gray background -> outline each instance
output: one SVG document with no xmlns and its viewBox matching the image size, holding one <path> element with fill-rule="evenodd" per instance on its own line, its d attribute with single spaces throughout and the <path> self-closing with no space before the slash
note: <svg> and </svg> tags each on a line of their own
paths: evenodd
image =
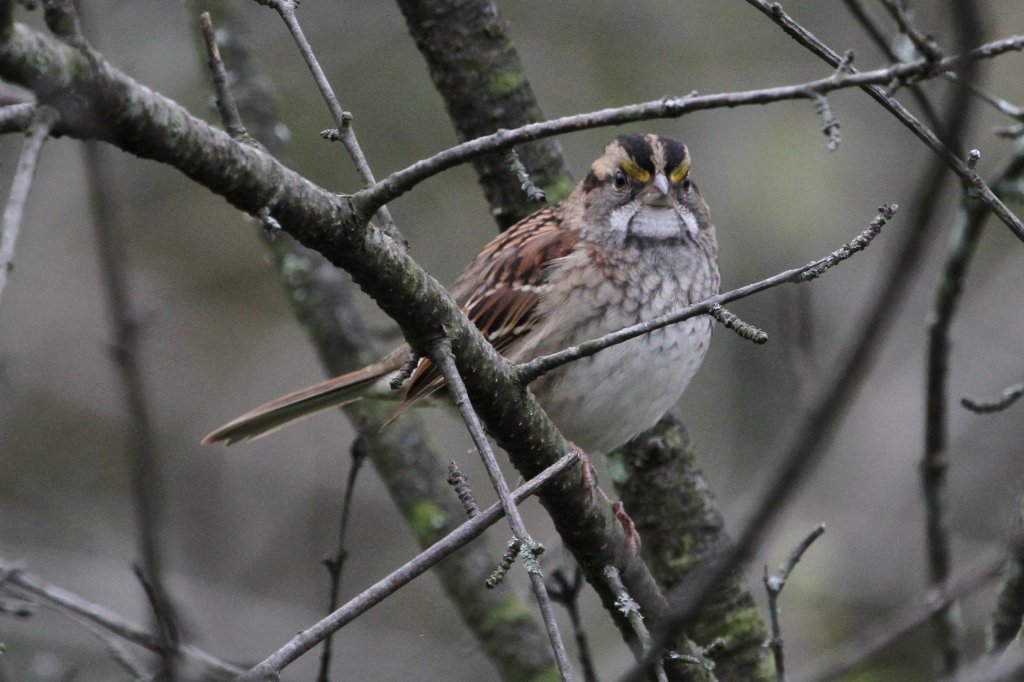
<svg viewBox="0 0 1024 682">
<path fill-rule="evenodd" d="M 322 416 L 258 442 L 229 449 L 199 447 L 200 436 L 245 409 L 323 376 L 247 221 L 217 197 L 168 168 L 109 151 L 119 182 L 106 190 L 130 228 L 127 247 L 133 298 L 144 319 L 143 355 L 168 501 L 164 524 L 169 587 L 201 645 L 229 659 L 260 659 L 322 614 L 327 577 L 318 559 L 331 548 L 352 431 L 340 416 Z M 48 142 L 27 212 L 14 270 L 0 308 L 0 555 L 141 622 L 147 618 L 145 602 L 130 570 L 135 544 L 124 450 L 128 428 L 108 350 L 109 341 L 79 142 Z M 765 559 L 775 566 L 798 538 L 822 521 L 829 529 L 804 559 L 782 598 L 788 659 L 795 670 L 924 591 L 925 573 L 918 463 L 922 451 L 925 320 L 959 195 L 950 182 L 914 292 L 821 467 L 791 502 L 749 572 L 755 584 Z M 696 176 L 719 228 L 724 288 L 732 288 L 823 255 L 862 230 L 883 201 L 909 205 L 919 172 L 932 160 L 921 144 L 863 93 L 848 89 L 829 98 L 842 126 L 841 150 L 829 154 L 811 103 L 797 102 L 699 113 L 677 120 L 585 132 L 560 138 L 576 178 L 617 132 L 646 130 L 672 135 L 689 143 Z M 826 68 L 740 0 L 739 1 L 503 3 L 512 32 L 544 112 L 551 117 L 696 90 L 709 93 L 793 83 L 829 75 Z M 770 344 L 758 348 L 719 328 L 705 364 L 680 404 L 728 522 L 736 524 L 773 464 L 768 455 L 789 427 L 799 390 L 786 314 L 793 291 L 775 290 L 733 305 L 733 311 L 770 332 Z M 299 15 L 379 177 L 456 142 L 449 122 L 396 7 L 390 3 L 304 1 Z M 341 632 L 335 645 L 340 679 L 484 679 L 491 670 L 430 576 L 425 576 Z M 989 395 L 1022 378 L 1024 350 L 1021 244 L 993 220 L 981 244 L 953 332 L 951 395 Z M 950 441 L 954 555 L 959 567 L 1004 537 L 1023 489 L 1021 408 L 981 418 L 953 406 Z M 88 3 L 104 54 L 127 73 L 213 122 L 208 77 L 196 50 L 196 20 L 178 2 L 114 1 Z M 417 260 L 442 281 L 450 281 L 495 231 L 471 170 L 463 166 L 428 181 L 390 207 Z M 332 123 L 277 15 L 244 2 L 262 65 L 276 84 L 300 172 L 340 192 L 359 187 L 340 146 L 323 143 L 316 133 Z M 0 669 L 8 679 L 106 679 L 119 674 L 88 633 L 45 610 L 29 621 L 0 620 Z M 904 211 L 869 250 L 811 285 L 814 361 L 827 364 L 869 300 L 886 295 L 873 280 L 897 232 L 912 218 Z M 357 494 L 344 592 L 351 595 L 416 553 L 414 542 L 372 472 L 364 474 Z M 856 47 L 859 68 L 884 64 L 837 1 L 791 0 L 785 9 L 837 50 Z M 464 465 L 484 502 L 491 500 L 461 424 L 441 410 L 426 413 L 436 450 Z M 592 599 L 585 612 L 604 675 L 625 669 L 631 657 Z M 980 168 L 992 170 L 1011 147 L 990 129 L 1008 122 L 985 108 L 965 139 L 984 153 Z M 1024 102 L 1023 56 L 1013 53 L 986 66 L 987 86 L 1012 101 Z M 930 670 L 915 635 L 893 649 L 887 679 L 927 679 Z M 987 40 L 1024 31 L 1024 8 L 1015 0 L 991 1 Z M 991 591 L 965 603 L 973 651 L 979 646 Z M 920 2 L 919 24 L 950 46 L 946 17 L 936 3 Z M 527 505 L 532 531 L 559 556 L 557 538 L 534 502 Z M 21 139 L 0 139 L 4 197 Z M 374 327 L 396 339 L 386 318 L 362 300 Z M 310 679 L 315 655 L 289 669 L 293 679 Z M 492 546 L 502 547 L 508 531 L 492 530 Z M 928 90 L 944 97 L 949 85 L 936 81 Z"/>
</svg>

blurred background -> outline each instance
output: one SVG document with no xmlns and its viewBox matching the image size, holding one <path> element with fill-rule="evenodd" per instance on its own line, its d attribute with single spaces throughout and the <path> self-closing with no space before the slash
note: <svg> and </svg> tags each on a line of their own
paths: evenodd
<svg viewBox="0 0 1024 682">
<path fill-rule="evenodd" d="M 143 370 L 155 423 L 166 502 L 162 524 L 168 586 L 190 634 L 205 648 L 227 659 L 257 661 L 322 615 L 328 578 L 319 560 L 332 549 L 353 432 L 342 416 L 330 413 L 232 450 L 198 446 L 202 435 L 245 409 L 322 378 L 320 366 L 256 237 L 256 225 L 174 170 L 106 148 L 102 154 L 118 180 L 104 191 L 129 229 L 126 245 L 131 294 L 142 321 Z M 789 427 L 801 388 L 792 350 L 809 343 L 813 364 L 827 366 L 870 300 L 888 295 L 874 284 L 895 232 L 907 226 L 917 178 L 932 158 L 916 138 L 860 91 L 845 90 L 829 97 L 843 134 L 839 151 L 829 153 L 811 102 L 701 112 L 681 119 L 584 132 L 559 138 L 577 179 L 609 139 L 622 131 L 651 131 L 678 137 L 690 146 L 696 177 L 719 229 L 723 288 L 733 288 L 824 255 L 865 228 L 880 203 L 898 201 L 904 209 L 869 250 L 807 287 L 814 328 L 801 332 L 792 325 L 793 287 L 776 289 L 730 306 L 744 319 L 767 330 L 772 340 L 761 348 L 719 329 L 704 366 L 680 405 L 728 524 L 734 528 L 773 465 L 770 455 Z M 148 622 L 147 603 L 130 568 L 137 554 L 126 452 L 129 427 L 113 362 L 80 142 L 53 139 L 44 149 L 0 315 L 0 556 L 135 620 Z M 796 541 L 822 521 L 829 529 L 807 554 L 781 597 L 789 668 L 797 671 L 899 606 L 918 600 L 927 586 L 918 462 L 923 448 L 925 323 L 961 193 L 949 183 L 912 293 L 823 462 L 793 499 L 748 572 L 759 600 L 762 563 L 776 567 Z M 830 75 L 828 69 L 745 3 L 716 0 L 636 3 L 582 1 L 502 4 L 544 114 L 553 117 L 697 90 L 703 94 L 794 83 Z M 387 2 L 307 2 L 299 16 L 379 178 L 457 141 L 397 7 Z M 487 679 L 493 671 L 429 574 L 340 632 L 335 641 L 338 679 Z M 1024 278 L 1020 242 L 991 220 L 971 270 L 953 333 L 950 396 L 993 395 L 1024 377 Z M 1000 543 L 1014 523 L 1024 483 L 1022 406 L 988 417 L 969 413 L 951 405 L 950 484 L 955 566 Z M 98 0 L 87 4 L 95 42 L 114 65 L 219 126 L 193 17 L 180 2 Z M 242 0 L 259 62 L 274 83 L 298 170 L 328 189 L 348 192 L 360 186 L 342 149 L 318 137 L 332 122 L 281 20 L 266 8 Z M 390 206 L 416 260 L 448 283 L 496 231 L 471 169 L 466 165 L 432 179 Z M 123 675 L 88 632 L 45 609 L 28 620 L 0 619 L 0 678 L 7 680 L 108 680 Z M 415 541 L 370 469 L 356 491 L 343 593 L 354 594 L 416 553 Z M 853 47 L 862 70 L 885 63 L 838 1 L 789 0 L 786 10 L 839 52 Z M 482 502 L 493 500 L 462 425 L 441 410 L 426 413 L 433 447 L 465 468 Z M 861 679 L 931 680 L 927 628 L 891 647 Z M 597 602 L 588 595 L 584 614 L 603 676 L 612 678 L 632 659 Z M 991 131 L 1012 121 L 981 105 L 965 143 L 982 151 L 981 172 L 996 168 L 1014 146 Z M 1010 54 L 986 63 L 984 86 L 1012 102 L 1024 104 L 1024 55 Z M 1024 5 L 1003 0 L 987 2 L 987 40 L 1024 32 Z M 994 594 L 990 588 L 964 602 L 970 651 L 979 653 Z M 952 46 L 945 3 L 918 3 L 917 25 Z M 5 198 L 22 138 L 0 138 L 0 188 Z M 393 326 L 365 297 L 360 304 L 386 347 L 399 339 Z M 526 505 L 531 531 L 550 548 L 559 542 L 535 501 Z M 290 679 L 312 679 L 315 654 L 287 669 Z M 925 87 L 941 102 L 951 86 L 936 80 Z M 503 547 L 508 530 L 491 530 L 492 547 Z"/>
</svg>

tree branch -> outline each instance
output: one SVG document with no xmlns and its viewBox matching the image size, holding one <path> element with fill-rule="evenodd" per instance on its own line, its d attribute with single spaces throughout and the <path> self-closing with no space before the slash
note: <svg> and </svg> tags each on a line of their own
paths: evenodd
<svg viewBox="0 0 1024 682">
<path fill-rule="evenodd" d="M 882 87 L 865 82 L 859 84 L 862 89 L 889 111 L 939 157 L 951 169 L 960 177 L 965 187 L 974 191 L 977 199 L 983 202 L 1020 240 L 1024 241 L 1024 224 L 984 183 L 936 134 L 925 126 Z M 745 0 L 750 4 L 777 23 L 788 35 L 834 67 L 842 61 L 842 57 L 786 14 L 779 3 L 766 0 Z M 955 69 L 976 59 L 987 57 L 995 45 L 989 44 L 973 50 L 951 63 L 945 59 L 938 61 L 926 58 L 913 62 L 917 70 L 914 75 L 934 74 Z M 967 44 L 977 35 L 976 26 L 961 23 L 957 38 Z M 977 13 L 976 3 L 963 3 L 958 1 L 953 7 L 959 11 Z M 905 82 L 906 78 L 897 75 L 896 82 Z M 954 129 L 947 128 L 951 135 Z M 1013 48 L 1020 50 L 1024 45 Z"/>
<path fill-rule="evenodd" d="M 354 619 L 455 551 L 480 535 L 505 515 L 501 502 L 492 505 L 478 515 L 464 522 L 441 540 L 422 552 L 404 565 L 362 592 L 333 613 L 309 628 L 305 629 L 272 655 L 248 671 L 239 680 L 276 680 L 281 670 L 326 637 Z M 561 477 L 580 461 L 577 453 L 569 453 L 522 486 L 510 494 L 516 505 Z"/>
<path fill-rule="evenodd" d="M 160 637 L 154 635 L 141 626 L 126 619 L 106 608 L 50 583 L 24 570 L 13 562 L 0 558 L 0 590 L 9 591 L 14 588 L 48 604 L 58 610 L 78 616 L 127 641 L 159 654 L 163 644 Z M 182 659 L 198 666 L 217 680 L 242 673 L 243 669 L 231 663 L 226 662 L 192 645 L 184 644 L 178 649 Z"/>
<path fill-rule="evenodd" d="M 423 550 L 455 528 L 464 518 L 460 505 L 443 484 L 444 470 L 437 455 L 430 450 L 416 415 L 408 414 L 398 423 L 384 429 L 391 416 L 389 407 L 362 400 L 341 408 L 358 430 L 373 466 Z M 487 589 L 483 586 L 492 561 L 488 543 L 480 539 L 457 552 L 433 569 L 450 601 L 504 680 L 540 678 L 554 670 L 554 660 L 547 653 L 544 630 L 510 589 Z M 355 302 L 350 279 L 318 253 L 304 247 L 282 233 L 259 228 L 256 233 L 262 239 L 278 270 L 295 314 L 311 338 L 328 373 L 341 375 L 375 359 L 375 347 Z M 253 135 L 279 158 L 288 159 L 288 141 L 279 134 L 281 126 L 275 107 L 276 96 L 257 67 L 235 2 L 205 0 L 202 4 L 214 14 L 224 58 L 230 71 L 233 93 Z"/>
<path fill-rule="evenodd" d="M 522 562 L 528 574 L 534 594 L 539 606 L 559 671 L 563 680 L 572 680 L 572 672 L 567 653 L 556 622 L 551 602 L 545 587 L 543 573 L 540 567 L 540 556 L 545 549 L 531 537 L 513 499 L 481 423 L 471 403 L 453 356 L 450 343 L 445 337 L 432 343 L 428 355 L 444 376 L 446 388 L 460 413 L 470 433 L 478 453 L 481 457 L 514 535 L 514 539 L 521 548 Z"/>
<path fill-rule="evenodd" d="M 0 298 L 2 298 L 10 272 L 13 268 L 13 260 L 25 206 L 31 188 L 37 162 L 44 144 L 54 126 L 59 119 L 56 111 L 48 107 L 39 107 L 33 111 L 32 118 L 11 185 L 9 195 L 0 223 Z"/>
</svg>

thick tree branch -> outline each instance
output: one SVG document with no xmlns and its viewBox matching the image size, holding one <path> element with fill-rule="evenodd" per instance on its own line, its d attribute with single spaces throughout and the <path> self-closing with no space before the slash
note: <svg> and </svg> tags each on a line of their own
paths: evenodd
<svg viewBox="0 0 1024 682">
<path fill-rule="evenodd" d="M 182 107 L 141 86 L 88 49 L 73 51 L 18 23 L 0 47 L 0 76 L 28 86 L 66 116 L 75 135 L 105 139 L 141 156 L 169 164 L 251 215 L 267 214 L 307 246 L 319 251 L 348 272 L 400 327 L 413 346 L 420 347 L 446 332 L 469 392 L 491 434 L 508 452 L 523 477 L 532 477 L 567 452 L 565 441 L 516 376 L 512 367 L 482 337 L 438 282 L 424 272 L 401 247 L 369 223 L 370 213 L 347 198 L 331 194 L 283 166 L 264 151 L 238 142 L 190 115 Z M 545 490 L 541 497 L 566 545 L 587 573 L 596 574 L 609 564 L 617 566 L 629 591 L 651 619 L 660 617 L 667 605 L 642 560 L 633 552 L 621 525 L 605 506 L 585 493 L 579 471 Z M 607 606 L 615 602 L 611 592 L 592 579 Z M 695 678 L 707 676 L 705 671 L 693 669 Z M 503 395 L 503 401 L 492 402 L 493 395 Z"/>
<path fill-rule="evenodd" d="M 461 140 L 471 140 L 502 129 L 512 129 L 544 119 L 510 35 L 509 26 L 497 6 L 490 1 L 430 0 L 399 0 L 398 4 L 406 18 L 410 33 L 427 62 L 432 80 L 444 99 L 450 117 Z M 473 165 L 499 228 L 504 230 L 537 208 L 512 177 L 512 171 L 504 155 L 496 153 L 473 158 Z M 518 155 L 533 181 L 545 192 L 549 201 L 560 200 L 571 190 L 573 183 L 563 161 L 560 145 L 550 138 L 521 145 Z"/>
<path fill-rule="evenodd" d="M 372 464 L 413 533 L 420 548 L 425 549 L 451 531 L 464 519 L 462 509 L 443 482 L 444 470 L 437 455 L 430 450 L 416 415 L 409 414 L 385 430 L 382 426 L 390 420 L 390 407 L 359 400 L 342 408 L 349 419 L 360 431 L 361 439 Z M 543 629 L 510 588 L 488 589 L 483 585 L 494 559 L 487 542 L 480 538 L 433 568 L 450 600 L 504 680 L 541 679 L 553 670 L 554 662 L 547 649 Z M 328 373 L 340 375 L 376 359 L 372 336 L 357 308 L 349 277 L 325 260 L 321 254 L 301 246 L 285 234 L 262 229 L 257 231 L 271 254 L 296 315 L 310 337 Z M 266 77 L 260 73 L 236 4 L 228 0 L 201 3 L 215 18 L 220 47 L 231 75 L 232 93 L 252 134 L 279 158 L 287 160 L 289 145 L 279 134 L 281 124 L 275 108 L 276 97 Z"/>
</svg>

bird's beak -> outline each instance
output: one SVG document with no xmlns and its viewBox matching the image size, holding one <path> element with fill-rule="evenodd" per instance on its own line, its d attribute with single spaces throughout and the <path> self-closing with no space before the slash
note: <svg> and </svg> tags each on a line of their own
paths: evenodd
<svg viewBox="0 0 1024 682">
<path fill-rule="evenodd" d="M 642 200 L 647 206 L 662 207 L 667 207 L 671 206 L 670 186 L 667 178 L 664 173 L 657 173 L 649 186 L 644 191 L 642 195 Z"/>
</svg>

